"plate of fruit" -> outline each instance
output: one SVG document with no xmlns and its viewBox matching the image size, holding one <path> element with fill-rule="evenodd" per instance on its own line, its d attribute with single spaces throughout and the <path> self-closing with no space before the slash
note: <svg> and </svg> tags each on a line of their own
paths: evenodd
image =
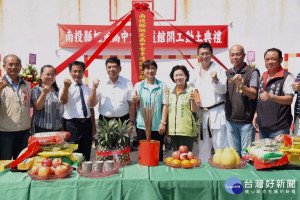
<svg viewBox="0 0 300 200">
<path fill-rule="evenodd" d="M 208 163 L 213 167 L 223 169 L 237 169 L 242 168 L 247 164 L 247 160 L 241 159 L 239 155 L 234 148 L 230 148 L 228 147 L 223 150 L 219 148 L 220 149 L 217 149 L 213 157 L 208 160 Z"/>
<path fill-rule="evenodd" d="M 178 151 L 174 151 L 172 154 L 172 157 L 169 157 L 164 160 L 165 165 L 175 168 L 192 168 L 200 166 L 201 162 L 201 159 L 194 157 L 194 156 L 193 152 L 189 151 L 187 146 L 180 146 Z"/>
<path fill-rule="evenodd" d="M 52 161 L 51 159 L 47 158 L 45 158 L 42 162 L 42 166 L 33 166 L 31 170 L 28 170 L 28 174 L 32 179 L 39 180 L 53 180 L 65 178 L 69 177 L 72 173 L 73 169 L 69 164 L 65 163 L 63 163 L 61 158 L 56 158 Z"/>
</svg>

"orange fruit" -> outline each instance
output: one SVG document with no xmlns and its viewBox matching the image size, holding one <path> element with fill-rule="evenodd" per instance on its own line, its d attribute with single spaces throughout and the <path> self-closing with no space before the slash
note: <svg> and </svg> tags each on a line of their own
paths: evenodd
<svg viewBox="0 0 300 200">
<path fill-rule="evenodd" d="M 192 167 L 192 163 L 188 160 L 183 160 L 181 163 L 182 167 L 187 168 L 191 168 Z"/>
<path fill-rule="evenodd" d="M 172 167 L 180 167 L 181 163 L 182 162 L 178 159 L 173 159 L 172 164 L 171 163 Z"/>
<path fill-rule="evenodd" d="M 169 157 L 165 159 L 165 162 L 169 164 L 171 164 L 173 160 L 173 157 Z"/>
<path fill-rule="evenodd" d="M 198 162 L 198 159 L 196 158 L 192 159 L 190 161 L 192 165 L 193 166 L 197 166 Z"/>
</svg>

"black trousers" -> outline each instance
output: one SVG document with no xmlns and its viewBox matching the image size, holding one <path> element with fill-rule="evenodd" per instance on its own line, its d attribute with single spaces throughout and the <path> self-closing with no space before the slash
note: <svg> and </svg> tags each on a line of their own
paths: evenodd
<svg viewBox="0 0 300 200">
<path fill-rule="evenodd" d="M 152 131 L 151 135 L 151 139 L 154 140 L 158 140 L 160 143 L 159 157 L 159 161 L 163 161 L 163 149 L 164 139 L 164 135 L 161 135 L 157 132 L 159 131 Z M 137 130 L 137 135 L 139 140 L 146 140 L 145 130 L 141 129 L 137 129 L 139 128 L 135 129 Z"/>
<path fill-rule="evenodd" d="M 65 121 L 65 131 L 67 131 L 71 133 L 71 135 L 68 141 L 69 142 L 73 143 L 78 144 L 78 148 L 77 152 L 82 153 L 87 161 L 91 160 L 90 159 L 91 150 L 92 138 L 92 123 L 90 118 L 85 121 L 81 119 L 70 119 Z"/>
<path fill-rule="evenodd" d="M 0 132 L 0 160 L 7 160 L 16 159 L 21 151 L 28 146 L 29 130 L 22 130 L 24 131 L 8 132 Z"/>
</svg>

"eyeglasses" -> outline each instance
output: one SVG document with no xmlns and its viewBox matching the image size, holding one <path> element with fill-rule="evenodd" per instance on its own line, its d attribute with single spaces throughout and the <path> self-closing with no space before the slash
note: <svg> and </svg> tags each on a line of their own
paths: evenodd
<svg viewBox="0 0 300 200">
<path fill-rule="evenodd" d="M 9 64 L 5 64 L 10 67 L 16 66 L 14 67 L 20 67 L 22 65 L 19 63 L 7 63 Z"/>
</svg>

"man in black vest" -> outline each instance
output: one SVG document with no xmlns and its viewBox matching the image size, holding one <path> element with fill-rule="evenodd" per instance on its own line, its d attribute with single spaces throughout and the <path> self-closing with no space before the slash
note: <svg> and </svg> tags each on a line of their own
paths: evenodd
<svg viewBox="0 0 300 200">
<path fill-rule="evenodd" d="M 284 70 L 281 66 L 283 60 L 282 53 L 279 49 L 271 48 L 266 51 L 264 55 L 265 63 L 267 70 L 263 75 L 260 80 L 259 93 L 257 104 L 257 117 L 255 116 L 256 120 L 253 120 L 253 125 L 257 128 L 259 128 L 260 135 L 260 139 L 265 138 L 270 138 L 272 139 L 281 134 L 288 134 L 290 133 L 289 129 L 292 121 L 291 106 L 293 99 L 294 92 L 292 88 L 292 84 L 294 83 L 294 76 L 290 73 Z"/>
<path fill-rule="evenodd" d="M 255 130 L 252 124 L 253 117 L 256 109 L 257 95 L 257 90 L 259 78 L 259 74 L 257 70 L 247 65 L 244 61 L 245 56 L 244 49 L 241 45 L 235 45 L 230 48 L 229 52 L 229 56 L 230 60 L 234 67 L 230 69 L 226 72 L 227 80 L 227 87 L 225 109 L 227 130 L 228 140 L 229 146 L 235 148 L 239 155 L 244 155 L 242 150 L 247 147 L 250 146 L 255 137 Z"/>
</svg>

